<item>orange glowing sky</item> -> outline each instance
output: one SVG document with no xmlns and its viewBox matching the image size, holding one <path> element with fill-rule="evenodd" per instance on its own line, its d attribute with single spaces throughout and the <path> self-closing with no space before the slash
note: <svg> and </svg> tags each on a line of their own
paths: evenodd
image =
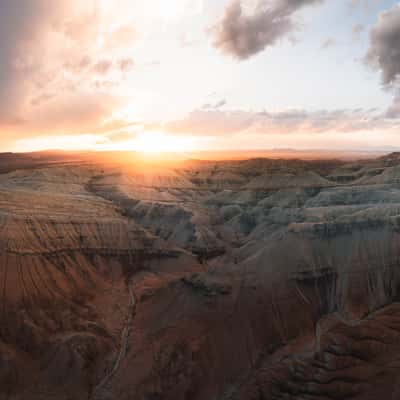
<svg viewBox="0 0 400 400">
<path fill-rule="evenodd" d="M 135 150 L 145 152 L 183 152 L 203 150 L 243 150 L 281 148 L 316 149 L 387 149 L 400 146 L 400 99 L 399 92 L 400 58 L 398 51 L 400 36 L 400 9 L 396 1 L 340 0 L 333 2 L 324 0 L 93 0 L 2 0 L 0 4 L 0 151 L 28 151 L 48 149 Z"/>
</svg>

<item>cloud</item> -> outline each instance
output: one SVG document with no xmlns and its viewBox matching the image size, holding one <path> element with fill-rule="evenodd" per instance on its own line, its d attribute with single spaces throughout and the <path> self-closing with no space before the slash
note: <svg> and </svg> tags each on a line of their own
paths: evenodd
<svg viewBox="0 0 400 400">
<path fill-rule="evenodd" d="M 30 125 L 31 128 L 35 127 L 43 132 L 47 130 L 50 134 L 52 131 L 68 133 L 79 133 L 93 131 L 101 125 L 107 117 L 111 115 L 114 109 L 120 105 L 120 100 L 108 93 L 104 92 L 99 92 L 93 93 L 89 91 L 81 91 L 65 94 L 61 97 L 57 97 L 42 106 L 40 116 L 29 115 Z"/>
<path fill-rule="evenodd" d="M 380 14 L 377 23 L 370 33 L 370 47 L 365 58 L 367 63 L 378 69 L 381 73 L 383 84 L 388 88 L 396 92 L 394 98 L 392 105 L 387 110 L 385 117 L 391 119 L 395 119 L 400 118 L 400 46 L 400 5 L 396 5 L 391 9 Z"/>
<path fill-rule="evenodd" d="M 94 20 L 89 17 L 92 8 L 85 7 L 75 0 L 60 0 L 56 2 L 49 0 L 1 0 L 0 5 L 0 104 L 0 126 L 6 120 L 12 118 L 26 120 L 33 107 L 37 107 L 64 90 L 67 86 L 72 87 L 71 75 L 81 72 L 87 64 L 87 55 L 81 55 L 89 33 L 93 30 Z M 73 19 L 66 20 L 66 15 L 73 15 L 72 10 L 77 12 L 77 26 L 73 26 Z M 78 33 L 82 35 L 80 46 L 77 47 Z M 85 23 L 81 23 L 81 14 L 85 16 Z M 64 71 L 68 71 L 68 78 L 64 78 Z"/>
<path fill-rule="evenodd" d="M 81 59 L 75 60 L 68 60 L 63 64 L 63 68 L 66 70 L 70 71 L 72 73 L 81 73 L 87 69 L 92 63 L 91 57 L 87 56 L 89 55 L 85 55 L 80 58 Z"/>
<path fill-rule="evenodd" d="M 127 58 L 123 58 L 118 61 L 118 65 L 119 69 L 123 72 L 129 72 L 134 68 L 135 64 L 133 59 L 129 57 L 125 57 Z"/>
<path fill-rule="evenodd" d="M 0 142 L 12 139 L 12 140 L 36 136 L 49 135 L 67 135 L 104 132 L 108 132 L 121 125 L 121 121 L 113 121 L 112 116 L 114 111 L 123 105 L 123 100 L 106 92 L 94 92 L 81 90 L 83 91 L 65 93 L 61 96 L 50 96 L 44 99 L 38 98 L 33 106 L 25 111 L 23 118 L 17 119 L 5 118 L 0 123 Z M 2 131 L 7 133 L 2 137 Z"/>
<path fill-rule="evenodd" d="M 202 109 L 218 109 L 224 107 L 227 103 L 228 102 L 224 99 L 222 99 L 214 103 L 207 103 L 202 106 Z"/>
<path fill-rule="evenodd" d="M 323 50 L 327 49 L 336 45 L 336 40 L 332 38 L 329 38 L 327 39 L 322 43 L 321 48 Z"/>
<path fill-rule="evenodd" d="M 113 50 L 116 48 L 120 48 L 131 47 L 137 40 L 139 36 L 136 30 L 133 26 L 129 25 L 122 25 L 116 29 L 106 36 L 105 41 L 104 48 L 107 50 Z"/>
<path fill-rule="evenodd" d="M 116 19 L 106 23 L 101 16 L 101 3 L 97 0 L 84 2 L 77 0 L 0 0 L 0 144 L 34 136 L 48 135 L 92 133 L 104 126 L 105 121 L 110 121 L 119 108 L 132 101 L 123 95 L 124 80 L 133 68 L 134 62 L 130 55 L 137 36 L 133 27 L 129 24 L 115 25 Z"/>
<path fill-rule="evenodd" d="M 164 129 L 171 133 L 178 134 L 186 134 L 211 136 L 230 135 L 246 130 L 253 125 L 255 114 L 242 111 L 231 111 L 209 110 L 194 110 L 181 120 L 171 121 L 164 126 Z"/>
<path fill-rule="evenodd" d="M 355 24 L 352 28 L 353 41 L 354 40 L 359 40 L 361 35 L 364 31 L 365 29 L 364 25 L 360 24 Z"/>
<path fill-rule="evenodd" d="M 106 144 L 110 143 L 115 144 L 124 143 L 132 140 L 136 138 L 138 133 L 134 132 L 127 132 L 123 131 L 123 132 L 110 133 L 103 136 L 97 142 L 97 144 Z"/>
<path fill-rule="evenodd" d="M 290 110 L 278 112 L 270 112 L 264 111 L 260 112 L 250 111 L 206 109 L 192 111 L 183 119 L 169 122 L 163 126 L 164 130 L 174 134 L 187 134 L 205 136 L 229 136 L 250 133 L 264 134 L 268 135 L 301 133 L 316 134 L 331 132 L 341 132 L 346 133 L 384 129 L 399 128 L 397 122 L 387 120 L 375 110 L 352 109 L 348 110 L 335 110 L 331 111 L 323 110 L 310 112 L 303 110 Z"/>
<path fill-rule="evenodd" d="M 391 9 L 380 14 L 378 22 L 371 32 L 370 37 L 370 47 L 366 57 L 367 62 L 379 69 L 381 71 L 383 83 L 386 85 L 394 84 L 400 73 L 400 6 L 396 5 Z"/>
<path fill-rule="evenodd" d="M 293 16 L 296 12 L 305 6 L 320 3 L 322 0 L 259 0 L 253 13 L 246 13 L 241 0 L 235 0 L 226 8 L 224 16 L 217 26 L 213 28 L 214 38 L 214 46 L 229 55 L 240 60 L 246 59 L 264 50 L 266 47 L 274 45 L 277 41 L 290 33 L 295 27 Z"/>
<path fill-rule="evenodd" d="M 112 61 L 108 60 L 100 60 L 93 66 L 93 70 L 98 74 L 101 75 L 105 75 L 111 70 L 112 66 Z"/>
<path fill-rule="evenodd" d="M 366 13 L 372 12 L 373 8 L 382 0 L 349 0 L 349 5 L 350 9 L 354 10 L 357 9 L 361 9 Z"/>
<path fill-rule="evenodd" d="M 357 35 L 364 31 L 365 28 L 364 25 L 360 24 L 355 24 L 352 28 L 352 33 L 356 35 Z"/>
<path fill-rule="evenodd" d="M 395 96 L 392 104 L 389 108 L 386 113 L 386 117 L 392 119 L 400 118 L 400 93 L 398 92 Z"/>
<path fill-rule="evenodd" d="M 21 106 L 21 100 L 26 88 L 29 84 L 24 77 L 35 70 L 37 66 L 33 59 L 23 58 L 23 54 L 29 53 L 29 49 L 32 42 L 37 41 L 41 34 L 56 16 L 57 14 L 54 2 L 50 0 L 2 0 L 0 3 L 0 100 L 1 104 L 0 113 L 0 121 L 9 119 L 11 115 L 15 115 L 11 118 L 18 118 L 18 110 Z"/>
<path fill-rule="evenodd" d="M 361 3 L 361 0 L 350 0 L 349 5 L 351 6 L 349 7 L 355 8 L 359 7 Z"/>
</svg>

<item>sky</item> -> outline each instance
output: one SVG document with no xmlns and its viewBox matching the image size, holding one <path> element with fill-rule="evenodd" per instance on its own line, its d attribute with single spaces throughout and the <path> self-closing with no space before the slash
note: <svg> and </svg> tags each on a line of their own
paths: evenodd
<svg viewBox="0 0 400 400">
<path fill-rule="evenodd" d="M 400 2 L 384 0 L 85 0 L 0 0 L 0 151 L 31 151 L 47 149 L 134 150 L 142 151 L 257 150 L 278 148 L 356 150 L 389 150 L 400 148 Z"/>
</svg>

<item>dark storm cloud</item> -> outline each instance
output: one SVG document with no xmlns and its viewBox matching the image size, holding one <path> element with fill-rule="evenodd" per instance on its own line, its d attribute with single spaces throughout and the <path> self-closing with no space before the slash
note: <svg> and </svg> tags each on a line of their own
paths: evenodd
<svg viewBox="0 0 400 400">
<path fill-rule="evenodd" d="M 377 24 L 372 30 L 370 36 L 370 48 L 366 57 L 367 61 L 381 70 L 383 83 L 386 85 L 394 84 L 400 73 L 400 6 L 397 5 L 391 9 L 381 14 Z"/>
<path fill-rule="evenodd" d="M 253 14 L 246 14 L 242 4 L 240 0 L 235 0 L 226 8 L 224 17 L 214 29 L 215 37 L 214 46 L 226 53 L 238 59 L 246 59 L 262 51 L 268 46 L 274 45 L 277 41 L 292 31 L 294 27 L 293 14 L 300 9 L 305 6 L 322 2 L 319 0 L 260 0 Z"/>
</svg>

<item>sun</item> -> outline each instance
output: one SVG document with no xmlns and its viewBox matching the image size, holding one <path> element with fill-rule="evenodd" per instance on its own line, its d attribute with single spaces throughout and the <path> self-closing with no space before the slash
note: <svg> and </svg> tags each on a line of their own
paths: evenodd
<svg viewBox="0 0 400 400">
<path fill-rule="evenodd" d="M 138 135 L 133 144 L 133 149 L 139 152 L 155 154 L 160 153 L 181 153 L 190 151 L 194 150 L 193 146 L 193 142 L 189 138 L 178 136 L 168 135 L 162 132 L 143 132 Z"/>
</svg>

